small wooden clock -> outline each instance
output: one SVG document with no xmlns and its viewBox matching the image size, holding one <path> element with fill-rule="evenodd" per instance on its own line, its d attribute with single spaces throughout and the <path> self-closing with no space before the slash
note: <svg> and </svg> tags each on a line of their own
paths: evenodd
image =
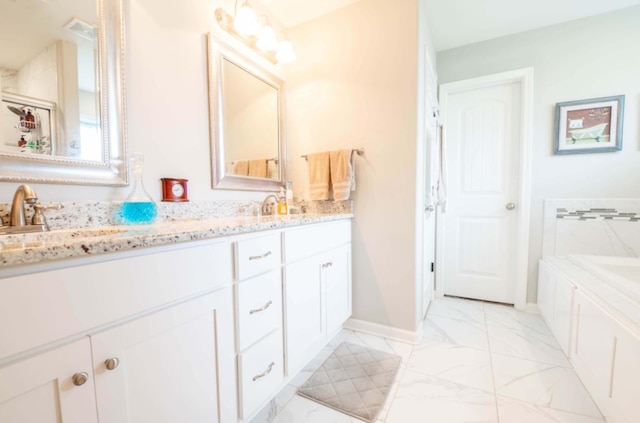
<svg viewBox="0 0 640 423">
<path fill-rule="evenodd" d="M 162 201 L 169 202 L 187 202 L 188 200 L 187 185 L 188 179 L 168 178 L 161 178 L 162 184 Z"/>
</svg>

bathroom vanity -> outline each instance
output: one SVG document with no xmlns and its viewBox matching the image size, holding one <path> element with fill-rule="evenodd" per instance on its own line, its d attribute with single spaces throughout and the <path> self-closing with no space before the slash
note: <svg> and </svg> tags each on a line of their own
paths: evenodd
<svg viewBox="0 0 640 423">
<path fill-rule="evenodd" d="M 134 228 L 87 232 L 57 243 L 41 235 L 0 245 L 0 404 L 0 421 L 46 421 L 119 423 L 160 422 L 248 422 L 333 336 L 351 314 L 351 214 L 308 217 L 214 219 Z"/>
</svg>

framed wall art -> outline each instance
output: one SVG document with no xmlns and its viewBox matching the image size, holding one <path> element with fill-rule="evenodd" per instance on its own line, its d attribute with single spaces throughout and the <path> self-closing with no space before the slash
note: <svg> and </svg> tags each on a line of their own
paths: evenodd
<svg viewBox="0 0 640 423">
<path fill-rule="evenodd" d="M 618 151 L 622 149 L 623 120 L 624 108 L 624 95 L 557 103 L 556 108 L 555 143 L 554 154 L 593 153 Z"/>
</svg>

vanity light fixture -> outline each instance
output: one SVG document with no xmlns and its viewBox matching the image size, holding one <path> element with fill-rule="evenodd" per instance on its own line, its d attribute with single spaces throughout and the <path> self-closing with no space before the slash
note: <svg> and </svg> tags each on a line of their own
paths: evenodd
<svg viewBox="0 0 640 423">
<path fill-rule="evenodd" d="M 297 59 L 291 42 L 285 39 L 279 42 L 274 29 L 269 23 L 265 15 L 265 22 L 260 29 L 260 24 L 254 12 L 246 0 L 244 0 L 239 10 L 237 8 L 238 0 L 236 0 L 236 14 L 235 18 L 230 15 L 221 8 L 216 9 L 215 14 L 218 23 L 222 29 L 239 40 L 273 64 L 282 63 L 291 63 Z"/>
<path fill-rule="evenodd" d="M 297 58 L 292 45 L 289 40 L 286 39 L 280 42 L 276 56 L 277 61 L 280 63 L 286 64 L 294 62 Z"/>
<path fill-rule="evenodd" d="M 256 43 L 256 46 L 263 51 L 270 52 L 276 51 L 278 47 L 278 43 L 276 37 L 275 31 L 271 25 L 267 22 L 260 30 Z"/>
<path fill-rule="evenodd" d="M 238 0 L 236 0 L 236 16 L 234 20 L 233 25 L 234 29 L 241 35 L 246 36 L 254 36 L 258 34 L 259 28 L 258 19 L 253 10 L 250 6 L 245 0 L 239 10 L 237 9 Z"/>
</svg>

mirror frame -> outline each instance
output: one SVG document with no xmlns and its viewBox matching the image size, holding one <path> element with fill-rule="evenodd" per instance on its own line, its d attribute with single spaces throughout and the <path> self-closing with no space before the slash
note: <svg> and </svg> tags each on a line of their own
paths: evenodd
<svg viewBox="0 0 640 423">
<path fill-rule="evenodd" d="M 0 181 L 10 181 L 63 184 L 120 186 L 128 184 L 126 129 L 125 80 L 125 0 L 97 0 L 98 44 L 98 80 L 100 112 L 100 124 L 103 158 L 102 162 L 82 160 L 57 156 L 34 156 L 0 152 Z"/>
<path fill-rule="evenodd" d="M 207 36 L 208 46 L 208 72 L 209 94 L 211 157 L 212 169 L 212 181 L 213 189 L 243 190 L 252 191 L 276 191 L 285 185 L 286 137 L 285 116 L 286 112 L 285 103 L 286 82 L 270 72 L 211 33 Z M 224 59 L 228 60 L 276 89 L 278 97 L 278 163 L 279 179 L 260 178 L 225 174 L 225 144 L 223 110 L 222 64 Z"/>
</svg>

